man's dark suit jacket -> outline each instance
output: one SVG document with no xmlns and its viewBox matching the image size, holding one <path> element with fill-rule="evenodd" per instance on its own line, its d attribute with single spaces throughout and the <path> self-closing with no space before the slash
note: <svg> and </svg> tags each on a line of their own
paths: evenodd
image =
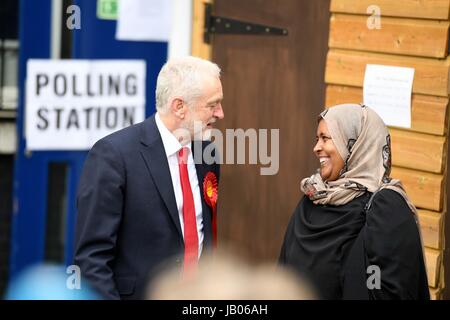
<svg viewBox="0 0 450 320">
<path fill-rule="evenodd" d="M 87 280 L 91 286 L 107 299 L 136 299 L 143 298 L 150 279 L 164 262 L 169 261 L 181 266 L 183 260 L 184 244 L 168 162 L 154 116 L 145 121 L 114 133 L 98 141 L 90 151 L 86 160 L 79 186 L 77 199 L 78 215 L 76 230 L 74 263 L 80 267 L 83 280 Z M 219 165 L 201 163 L 196 166 L 202 201 L 204 236 L 203 253 L 210 247 L 212 239 L 212 210 L 205 202 L 203 194 L 203 181 L 207 172 L 212 171 L 219 178 Z M 200 151 L 193 147 L 194 154 Z"/>
</svg>

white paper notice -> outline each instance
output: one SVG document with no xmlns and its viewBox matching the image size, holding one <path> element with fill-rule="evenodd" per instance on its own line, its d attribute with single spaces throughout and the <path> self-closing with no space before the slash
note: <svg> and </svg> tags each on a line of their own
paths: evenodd
<svg viewBox="0 0 450 320">
<path fill-rule="evenodd" d="M 364 104 L 376 111 L 387 125 L 407 128 L 411 128 L 411 98 L 414 73 L 414 68 L 396 67 L 390 66 L 367 64 L 365 73 L 363 94 L 364 98 Z"/>
<path fill-rule="evenodd" d="M 39 60 L 29 59 L 27 65 L 26 94 L 26 144 L 28 150 L 89 150 L 96 141 L 110 133 L 144 120 L 145 116 L 145 79 L 146 65 L 145 61 L 137 60 Z"/>
<path fill-rule="evenodd" d="M 118 7 L 118 16 L 116 34 L 117 40 L 142 41 L 169 41 L 171 33 L 172 18 L 172 0 L 120 0 Z"/>
</svg>

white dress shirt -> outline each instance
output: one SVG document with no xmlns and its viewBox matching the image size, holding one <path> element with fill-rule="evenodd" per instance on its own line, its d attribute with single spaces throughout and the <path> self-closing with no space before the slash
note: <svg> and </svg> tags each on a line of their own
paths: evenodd
<svg viewBox="0 0 450 320">
<path fill-rule="evenodd" d="M 184 238 L 183 200 L 183 196 L 180 178 L 178 159 L 178 153 L 183 147 L 174 135 L 169 131 L 160 118 L 158 113 L 156 113 L 155 118 L 156 124 L 163 142 L 164 147 L 170 171 L 172 183 L 174 191 L 182 232 Z M 202 250 L 204 236 L 203 227 L 202 207 L 199 183 L 191 148 L 191 144 L 184 146 L 189 149 L 187 166 L 190 184 L 193 195 L 196 217 L 196 221 L 198 237 L 198 256 L 200 257 Z"/>
</svg>

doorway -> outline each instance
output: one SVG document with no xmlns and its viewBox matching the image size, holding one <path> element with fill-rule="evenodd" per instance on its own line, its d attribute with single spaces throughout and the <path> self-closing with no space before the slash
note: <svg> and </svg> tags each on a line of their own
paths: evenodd
<svg viewBox="0 0 450 320">
<path fill-rule="evenodd" d="M 318 168 L 318 162 L 312 151 L 314 145 L 318 114 L 323 110 L 325 93 L 324 76 L 329 27 L 329 0 L 286 0 L 280 1 L 266 0 L 214 0 L 214 15 L 288 29 L 288 36 L 230 35 L 213 35 L 212 40 L 212 60 L 222 68 L 225 120 L 219 121 L 218 128 L 223 132 L 229 129 L 279 129 L 279 169 L 276 175 L 260 175 L 261 165 L 241 164 L 224 164 L 221 168 L 220 196 L 218 214 L 219 237 L 222 244 L 228 244 L 241 255 L 255 262 L 273 261 L 277 260 L 288 221 L 302 195 L 300 188 L 301 179 L 310 175 Z"/>
</svg>

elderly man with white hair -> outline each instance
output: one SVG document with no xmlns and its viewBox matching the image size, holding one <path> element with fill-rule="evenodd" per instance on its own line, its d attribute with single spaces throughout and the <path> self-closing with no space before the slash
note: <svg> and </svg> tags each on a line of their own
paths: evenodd
<svg viewBox="0 0 450 320">
<path fill-rule="evenodd" d="M 80 267 L 83 279 L 107 299 L 142 299 L 146 286 L 158 269 L 168 261 L 175 263 L 186 274 L 194 272 L 199 258 L 216 244 L 216 228 L 217 187 L 219 179 L 219 164 L 211 161 L 196 161 L 204 158 L 193 155 L 198 152 L 203 152 L 202 148 L 194 148 L 194 138 L 207 138 L 215 122 L 225 116 L 221 104 L 223 96 L 219 67 L 213 63 L 196 57 L 185 57 L 167 61 L 159 73 L 156 89 L 156 114 L 142 122 L 114 133 L 98 141 L 90 151 L 86 160 L 77 195 L 78 217 L 76 232 L 74 263 Z M 201 143 L 203 148 L 208 145 L 209 140 Z"/>
</svg>

